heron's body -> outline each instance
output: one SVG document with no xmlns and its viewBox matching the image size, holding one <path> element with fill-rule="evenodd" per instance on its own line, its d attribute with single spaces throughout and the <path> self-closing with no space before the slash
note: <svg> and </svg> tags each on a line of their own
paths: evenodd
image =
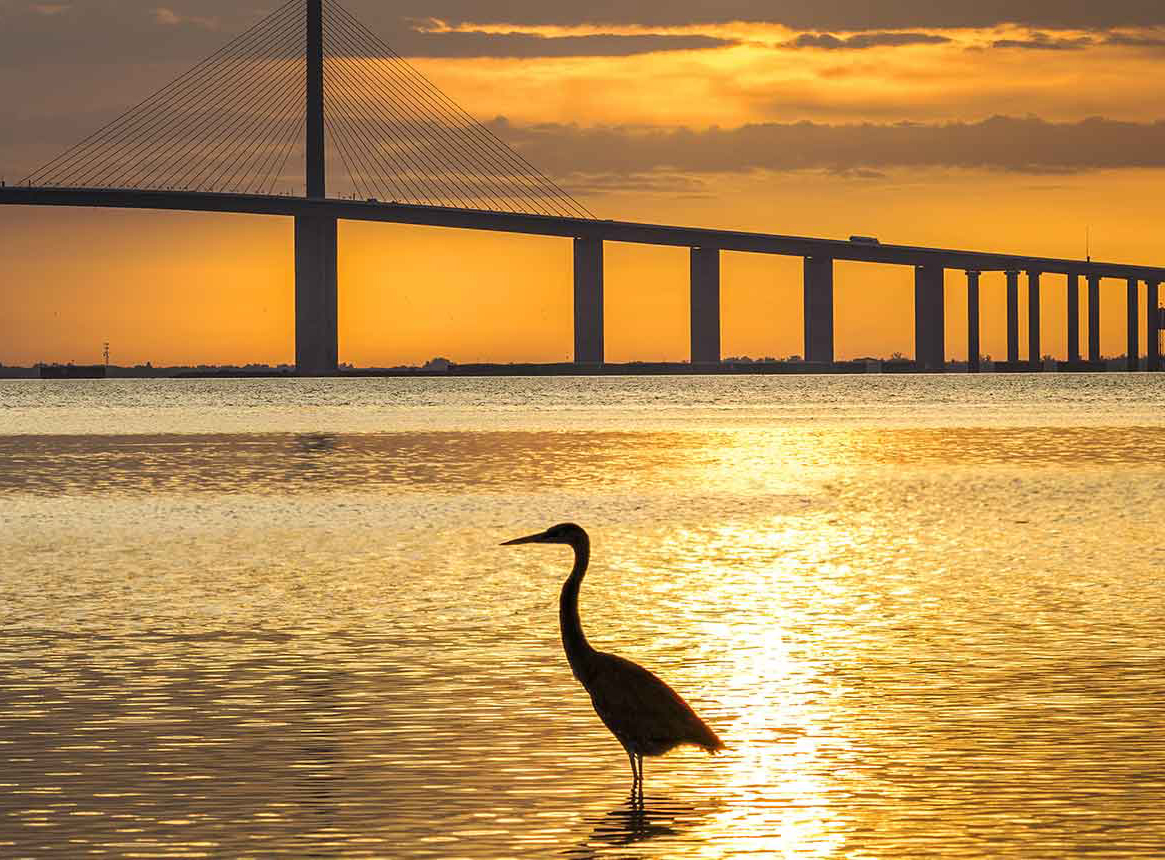
<svg viewBox="0 0 1165 860">
<path fill-rule="evenodd" d="M 581 680 L 590 695 L 595 710 L 603 722 L 629 753 L 640 756 L 659 756 L 685 744 L 702 747 L 711 753 L 723 749 L 722 742 L 681 697 L 656 675 L 633 662 L 611 654 L 594 652 L 592 674 Z"/>
<path fill-rule="evenodd" d="M 590 695 L 595 712 L 623 746 L 631 761 L 633 773 L 633 793 L 637 786 L 642 798 L 642 757 L 661 755 L 681 745 L 694 745 L 713 753 L 723 749 L 723 744 L 713 730 L 707 726 L 680 695 L 650 671 L 627 659 L 596 650 L 589 643 L 582 629 L 578 607 L 579 590 L 589 563 L 589 538 L 584 530 L 574 524 L 562 524 L 543 533 L 508 543 L 563 543 L 571 546 L 576 554 L 573 570 L 563 586 L 560 597 L 560 623 L 563 645 L 573 673 Z"/>
</svg>

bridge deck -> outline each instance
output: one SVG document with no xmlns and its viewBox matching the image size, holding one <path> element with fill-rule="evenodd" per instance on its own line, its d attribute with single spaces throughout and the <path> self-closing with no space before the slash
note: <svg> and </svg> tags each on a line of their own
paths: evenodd
<svg viewBox="0 0 1165 860">
<path fill-rule="evenodd" d="M 503 232 L 544 236 L 594 238 L 609 241 L 662 246 L 715 248 L 723 250 L 913 266 L 926 266 L 979 271 L 1028 271 L 1165 281 L 1165 267 L 1149 266 L 883 244 L 863 244 L 840 240 L 537 215 L 337 199 L 313 200 L 298 197 L 196 192 L 16 187 L 0 187 L 0 205 L 64 206 L 188 211 L 287 216 L 322 216 L 343 219 Z"/>
</svg>

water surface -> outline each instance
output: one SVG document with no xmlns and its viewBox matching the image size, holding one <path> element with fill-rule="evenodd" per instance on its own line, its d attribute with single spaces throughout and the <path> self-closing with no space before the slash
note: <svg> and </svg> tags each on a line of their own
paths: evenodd
<svg viewBox="0 0 1165 860">
<path fill-rule="evenodd" d="M 1165 379 L 1145 376 L 754 377 L 434 380 L 0 382 L 0 763 L 0 855 L 19 857 L 866 857 L 1158 857 L 1165 853 L 1160 810 L 1165 791 L 1165 527 Z M 650 666 L 684 694 L 730 745 L 718 758 L 687 750 L 647 762 L 647 811 L 629 809 L 627 760 L 571 677 L 558 641 L 556 599 L 570 550 L 495 544 L 569 518 L 591 530 L 595 557 L 581 603 L 591 641 Z"/>
</svg>

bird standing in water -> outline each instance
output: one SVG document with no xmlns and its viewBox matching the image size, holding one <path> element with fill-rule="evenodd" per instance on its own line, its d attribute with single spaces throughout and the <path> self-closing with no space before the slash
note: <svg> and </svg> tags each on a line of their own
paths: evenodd
<svg viewBox="0 0 1165 860">
<path fill-rule="evenodd" d="M 694 745 L 714 754 L 725 747 L 712 729 L 700 719 L 684 699 L 650 671 L 626 659 L 593 649 L 582 630 L 578 607 L 579 590 L 589 564 L 590 544 L 588 534 L 578 524 L 558 524 L 544 532 L 506 542 L 503 546 L 533 543 L 565 544 L 571 546 L 575 555 L 573 570 L 563 586 L 560 597 L 560 625 L 563 645 L 573 673 L 590 695 L 595 711 L 627 751 L 633 774 L 632 795 L 639 804 L 643 799 L 643 757 L 661 755 L 680 745 Z"/>
</svg>

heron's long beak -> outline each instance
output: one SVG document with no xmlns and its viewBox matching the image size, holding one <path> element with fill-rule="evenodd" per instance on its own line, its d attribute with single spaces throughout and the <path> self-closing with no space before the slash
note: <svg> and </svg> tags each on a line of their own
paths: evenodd
<svg viewBox="0 0 1165 860">
<path fill-rule="evenodd" d="M 508 541 L 502 543 L 501 546 L 505 546 L 541 542 L 545 542 L 546 532 L 540 533 Z"/>
</svg>

